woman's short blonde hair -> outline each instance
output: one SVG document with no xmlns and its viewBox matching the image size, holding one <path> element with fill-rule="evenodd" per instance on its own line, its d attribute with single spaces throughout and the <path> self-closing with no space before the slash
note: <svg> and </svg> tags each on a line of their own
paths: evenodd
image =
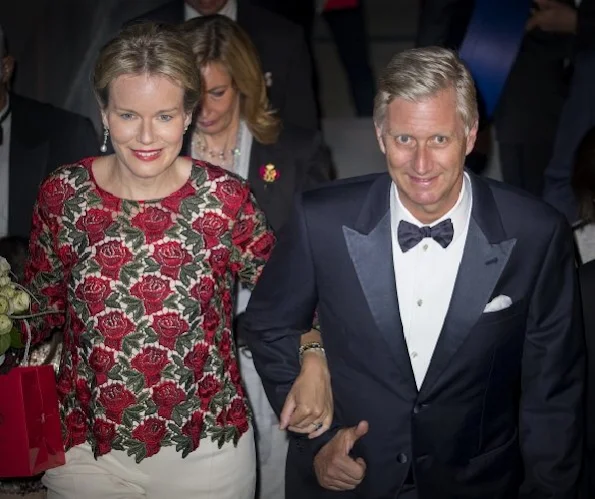
<svg viewBox="0 0 595 499">
<path fill-rule="evenodd" d="M 215 15 L 191 19 L 181 25 L 180 29 L 194 52 L 196 65 L 199 71 L 209 64 L 216 63 L 221 64 L 228 72 L 235 87 L 240 95 L 240 114 L 254 137 L 259 143 L 266 144 L 276 143 L 280 130 L 280 121 L 271 107 L 268 99 L 264 77 L 260 61 L 256 49 L 246 32 L 236 23 L 228 18 L 221 15 Z"/>
<path fill-rule="evenodd" d="M 414 102 L 431 97 L 443 90 L 454 87 L 457 98 L 457 110 L 463 122 L 466 135 L 478 120 L 478 110 L 476 92 L 473 78 L 464 63 L 454 51 L 438 47 L 408 49 L 396 54 L 391 60 L 379 78 L 378 87 L 374 108 L 374 121 L 377 127 L 383 128 L 387 107 L 395 98 L 400 98 Z"/>
<path fill-rule="evenodd" d="M 108 105 L 110 84 L 119 76 L 144 74 L 166 76 L 184 89 L 184 108 L 187 113 L 192 113 L 200 101 L 202 94 L 202 82 L 196 72 L 193 53 L 183 36 L 172 27 L 148 22 L 144 22 L 131 25 L 125 28 L 102 48 L 96 62 L 93 74 L 93 86 L 95 94 L 101 108 L 105 109 Z"/>
</svg>

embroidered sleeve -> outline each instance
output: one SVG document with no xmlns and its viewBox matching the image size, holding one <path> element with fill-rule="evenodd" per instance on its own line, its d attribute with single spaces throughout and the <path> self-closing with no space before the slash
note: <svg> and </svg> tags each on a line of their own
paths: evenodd
<svg viewBox="0 0 595 499">
<path fill-rule="evenodd" d="M 257 205 L 253 195 L 249 194 L 246 198 L 244 203 L 238 212 L 232 232 L 232 267 L 242 282 L 249 288 L 253 288 L 265 265 L 269 258 L 275 243 L 275 237 L 266 220 L 264 213 Z"/>
<path fill-rule="evenodd" d="M 57 185 L 53 185 L 61 181 L 56 178 L 43 184 L 40 190 L 33 214 L 29 248 L 29 257 L 25 271 L 25 284 L 32 293 L 36 299 L 32 304 L 32 312 L 47 311 L 48 313 L 29 321 L 33 335 L 32 343 L 37 343 L 48 337 L 55 329 L 64 325 L 66 309 L 66 286 L 64 275 L 62 258 L 68 253 L 68 249 L 62 249 L 59 253 L 57 243 L 60 231 L 57 215 L 62 211 L 64 205 L 52 204 Z"/>
</svg>

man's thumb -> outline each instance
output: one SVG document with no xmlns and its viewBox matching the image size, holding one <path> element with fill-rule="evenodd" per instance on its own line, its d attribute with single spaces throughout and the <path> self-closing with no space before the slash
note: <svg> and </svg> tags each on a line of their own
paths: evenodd
<svg viewBox="0 0 595 499">
<path fill-rule="evenodd" d="M 354 434 L 354 443 L 360 438 L 367 434 L 369 429 L 369 425 L 367 421 L 363 420 L 358 423 L 358 424 L 354 429 L 353 436 Z"/>
</svg>

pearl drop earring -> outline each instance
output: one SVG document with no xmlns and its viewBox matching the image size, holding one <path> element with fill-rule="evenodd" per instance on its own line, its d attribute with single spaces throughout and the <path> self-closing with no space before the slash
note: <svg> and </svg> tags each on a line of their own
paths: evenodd
<svg viewBox="0 0 595 499">
<path fill-rule="evenodd" d="M 103 141 L 102 145 L 100 147 L 100 151 L 103 153 L 107 152 L 107 142 L 109 134 L 109 130 L 108 128 L 104 126 Z"/>
</svg>

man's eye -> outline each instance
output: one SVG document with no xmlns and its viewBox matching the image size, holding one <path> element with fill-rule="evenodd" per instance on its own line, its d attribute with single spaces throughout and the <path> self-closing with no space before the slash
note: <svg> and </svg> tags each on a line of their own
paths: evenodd
<svg viewBox="0 0 595 499">
<path fill-rule="evenodd" d="M 130 113 L 122 113 L 121 112 L 120 117 L 125 120 L 129 120 L 132 119 L 133 115 Z"/>
<path fill-rule="evenodd" d="M 438 136 L 433 137 L 436 144 L 442 145 L 447 143 L 447 137 L 438 135 Z"/>
<path fill-rule="evenodd" d="M 172 118 L 172 116 L 170 115 L 163 114 L 159 116 L 159 118 L 160 120 L 166 122 L 170 121 Z"/>
<path fill-rule="evenodd" d="M 406 135 L 399 135 L 397 136 L 396 137 L 396 141 L 400 144 L 406 145 L 407 144 L 411 143 L 411 137 Z"/>
</svg>

